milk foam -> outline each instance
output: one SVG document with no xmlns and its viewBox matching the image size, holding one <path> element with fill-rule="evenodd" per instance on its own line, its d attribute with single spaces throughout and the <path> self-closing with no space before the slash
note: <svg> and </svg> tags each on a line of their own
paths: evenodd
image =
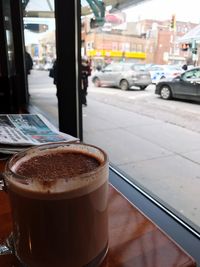
<svg viewBox="0 0 200 267">
<path fill-rule="evenodd" d="M 93 158 L 97 159 L 100 164 L 97 168 L 92 171 L 74 177 L 70 177 L 70 179 L 64 178 L 54 179 L 51 184 L 51 180 L 47 180 L 47 184 L 45 183 L 45 179 L 40 178 L 34 179 L 13 179 L 13 177 L 8 177 L 8 181 L 12 190 L 16 191 L 17 193 L 32 197 L 39 198 L 69 198 L 78 196 L 83 195 L 95 190 L 106 182 L 108 178 L 108 164 L 103 163 L 105 155 L 102 152 L 97 155 L 87 150 L 83 151 L 77 146 L 67 147 L 63 146 L 39 151 L 39 152 L 33 149 L 28 152 L 27 155 L 18 160 L 11 168 L 13 173 L 17 173 L 17 171 L 26 161 L 32 160 L 36 157 L 40 157 L 49 155 L 53 155 L 63 153 L 74 153 L 74 152 L 89 156 Z"/>
</svg>

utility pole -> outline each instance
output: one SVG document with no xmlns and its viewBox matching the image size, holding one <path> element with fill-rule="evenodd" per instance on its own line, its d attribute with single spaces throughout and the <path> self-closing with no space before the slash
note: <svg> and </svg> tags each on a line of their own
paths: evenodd
<svg viewBox="0 0 200 267">
<path fill-rule="evenodd" d="M 175 55 L 176 46 L 175 42 L 176 34 L 176 15 L 174 14 L 172 14 L 171 20 L 170 27 L 173 32 L 173 44 L 172 42 L 173 47 L 172 51 L 173 59 L 173 63 L 175 63 L 174 57 Z"/>
</svg>

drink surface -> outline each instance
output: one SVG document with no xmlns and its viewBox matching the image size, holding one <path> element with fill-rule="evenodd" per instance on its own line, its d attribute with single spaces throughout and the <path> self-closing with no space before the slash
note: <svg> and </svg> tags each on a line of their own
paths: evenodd
<svg viewBox="0 0 200 267">
<path fill-rule="evenodd" d="M 66 197 L 66 193 L 71 197 L 74 193 L 74 196 L 84 194 L 84 191 L 88 192 L 92 190 L 96 187 L 97 188 L 106 181 L 106 175 L 99 177 L 98 170 L 103 164 L 103 160 L 95 156 L 85 152 L 68 150 L 61 148 L 48 151 L 42 151 L 39 155 L 31 154 L 16 162 L 12 167 L 12 171 L 21 177 L 21 179 L 10 180 L 10 185 L 14 190 L 21 191 L 21 194 L 35 194 L 35 197 Z"/>
<path fill-rule="evenodd" d="M 15 170 L 17 174 L 28 177 L 37 179 L 44 183 L 43 185 L 48 187 L 48 182 L 58 179 L 62 178 L 69 179 L 72 177 L 93 171 L 95 169 L 100 166 L 100 162 L 95 158 L 88 155 L 84 153 L 77 152 L 73 152 L 69 151 L 70 152 L 51 153 L 41 156 L 36 156 L 28 160 L 23 162 L 18 166 L 16 170 Z"/>
</svg>

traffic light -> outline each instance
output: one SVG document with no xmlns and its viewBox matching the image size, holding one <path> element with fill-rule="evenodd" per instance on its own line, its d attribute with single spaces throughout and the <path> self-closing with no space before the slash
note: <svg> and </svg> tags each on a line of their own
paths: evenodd
<svg viewBox="0 0 200 267">
<path fill-rule="evenodd" d="M 181 50 L 184 51 L 188 51 L 189 48 L 190 50 L 191 45 L 188 43 L 184 43 L 182 44 L 181 45 Z"/>
<path fill-rule="evenodd" d="M 175 14 L 173 14 L 171 20 L 170 28 L 174 30 L 175 30 L 176 26 L 176 18 Z"/>
<path fill-rule="evenodd" d="M 192 47 L 192 52 L 193 54 L 197 54 L 197 47 L 193 48 Z"/>
<path fill-rule="evenodd" d="M 197 54 L 197 44 L 195 40 L 193 40 L 192 43 L 192 53 L 193 55 Z"/>
</svg>

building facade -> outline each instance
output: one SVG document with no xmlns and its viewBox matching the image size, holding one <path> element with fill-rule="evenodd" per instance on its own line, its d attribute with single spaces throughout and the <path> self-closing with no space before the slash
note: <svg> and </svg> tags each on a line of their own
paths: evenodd
<svg viewBox="0 0 200 267">
<path fill-rule="evenodd" d="M 102 27 L 94 29 L 90 28 L 87 17 L 82 23 L 82 55 L 87 55 L 95 65 L 100 62 L 106 64 L 114 61 L 115 62 L 123 61 L 140 62 L 147 64 L 182 64 L 186 62 L 189 54 L 182 50 L 178 39 L 197 25 L 198 24 L 175 21 L 176 23 L 172 29 L 171 21 L 142 20 L 138 22 L 131 22 L 127 23 L 121 27 L 114 27 L 110 24 L 107 24 Z"/>
</svg>

